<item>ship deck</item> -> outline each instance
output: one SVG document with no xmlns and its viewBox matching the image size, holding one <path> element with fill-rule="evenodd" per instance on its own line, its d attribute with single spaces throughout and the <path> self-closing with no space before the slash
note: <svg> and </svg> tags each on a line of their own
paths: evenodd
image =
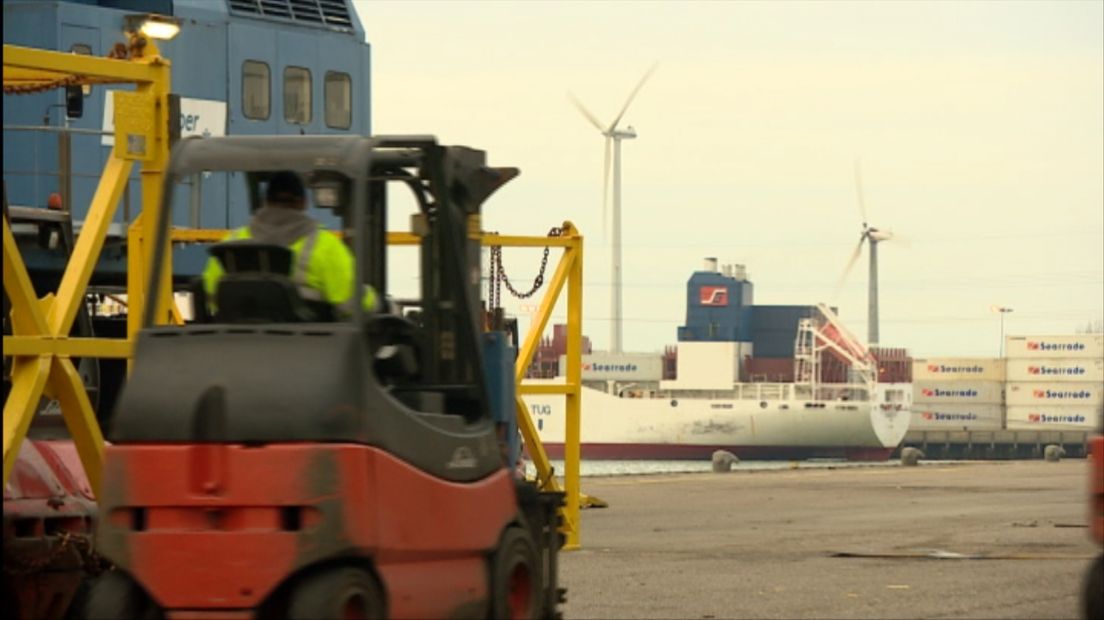
<svg viewBox="0 0 1104 620">
<path fill-rule="evenodd" d="M 1054 463 L 1039 461 L 928 463 L 911 469 L 900 466 L 584 478 L 583 491 L 609 502 L 610 507 L 582 512 L 582 549 L 561 554 L 561 583 L 568 588 L 565 618 L 1079 618 L 1079 590 L 1091 559 L 1100 552 L 1086 530 L 1088 464 L 1080 458 Z M 923 557 L 935 550 L 1004 559 L 932 559 Z M 860 558 L 829 557 L 835 551 L 900 557 Z"/>
</svg>

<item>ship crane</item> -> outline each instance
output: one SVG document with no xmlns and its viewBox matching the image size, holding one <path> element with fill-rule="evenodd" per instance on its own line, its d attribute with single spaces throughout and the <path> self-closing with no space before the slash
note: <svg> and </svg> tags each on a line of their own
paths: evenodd
<svg viewBox="0 0 1104 620">
<path fill-rule="evenodd" d="M 859 379 L 863 388 L 872 395 L 877 379 L 877 370 L 876 361 L 867 347 L 845 327 L 832 310 L 825 303 L 819 303 L 817 307 L 823 320 L 809 318 L 800 320 L 795 345 L 795 383 L 809 386 L 814 396 L 817 392 L 819 359 L 822 352 L 826 352 L 849 365 Z"/>
</svg>

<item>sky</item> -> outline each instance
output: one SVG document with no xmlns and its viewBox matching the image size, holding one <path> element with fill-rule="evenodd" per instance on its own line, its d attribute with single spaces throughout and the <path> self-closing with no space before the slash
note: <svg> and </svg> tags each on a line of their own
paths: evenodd
<svg viewBox="0 0 1104 620">
<path fill-rule="evenodd" d="M 859 159 L 868 222 L 897 236 L 879 245 L 880 345 L 908 348 L 915 357 L 998 355 L 1002 327 L 993 305 L 1008 307 L 1002 331 L 1007 334 L 1065 334 L 1104 317 L 1104 2 L 461 2 L 354 2 L 372 48 L 372 133 L 434 133 L 442 142 L 486 150 L 490 165 L 519 167 L 522 174 L 485 203 L 484 230 L 538 236 L 569 219 L 585 236 L 584 331 L 599 351 L 610 344 L 611 247 L 603 213 L 603 137 L 567 99 L 570 91 L 601 121 L 610 123 L 648 67 L 659 64 L 620 122 L 639 133 L 622 150 L 623 337 L 625 351 L 656 351 L 676 342 L 677 327 L 685 323 L 686 281 L 708 256 L 746 267 L 758 305 L 831 303 L 854 334 L 866 336 L 868 263 L 865 254 L 838 290 L 837 283 L 862 231 L 854 169 Z M 540 251 L 505 248 L 505 272 L 522 287 L 538 273 Z M 509 299 L 504 307 L 525 317 L 536 302 Z M 553 320 L 567 316 L 561 303 Z"/>
</svg>

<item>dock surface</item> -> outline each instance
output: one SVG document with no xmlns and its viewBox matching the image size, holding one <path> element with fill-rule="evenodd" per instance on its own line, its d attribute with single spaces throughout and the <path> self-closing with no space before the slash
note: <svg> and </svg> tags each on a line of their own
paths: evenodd
<svg viewBox="0 0 1104 620">
<path fill-rule="evenodd" d="M 565 618 L 1079 618 L 1082 578 L 1099 549 L 1088 535 L 1087 522 L 1088 461 L 1075 459 L 1054 463 L 1031 461 L 925 464 L 918 467 L 878 467 L 584 478 L 583 491 L 609 502 L 610 508 L 582 511 L 582 549 L 561 554 L 561 584 L 569 589 Z M 932 553 L 985 556 L 981 559 L 933 559 Z M 901 557 L 830 557 L 837 552 Z"/>
</svg>

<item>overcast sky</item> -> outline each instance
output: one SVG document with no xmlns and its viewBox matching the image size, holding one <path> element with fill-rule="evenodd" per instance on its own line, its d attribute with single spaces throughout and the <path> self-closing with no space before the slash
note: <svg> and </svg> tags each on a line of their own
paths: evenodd
<svg viewBox="0 0 1104 620">
<path fill-rule="evenodd" d="M 611 121 L 640 77 L 656 61 L 660 65 L 622 120 L 640 135 L 623 146 L 624 342 L 628 351 L 654 351 L 676 341 L 676 328 L 685 322 L 685 282 L 706 256 L 746 265 L 759 304 L 835 303 L 853 332 L 866 336 L 866 254 L 837 297 L 832 292 L 862 229 L 852 166 L 860 157 L 869 222 L 906 238 L 880 244 L 881 344 L 909 348 L 914 356 L 996 356 L 1000 322 L 991 305 L 1010 306 L 1005 333 L 1067 333 L 1104 315 L 1104 2 L 1013 2 L 370 2 L 354 1 L 372 46 L 373 133 L 432 133 L 449 143 L 485 149 L 492 165 L 518 166 L 523 174 L 487 203 L 484 229 L 541 236 L 563 220 L 572 220 L 586 235 L 585 331 L 599 350 L 609 344 L 610 248 L 602 223 L 603 137 L 566 99 L 570 90 L 605 123 Z M 535 276 L 540 254 L 506 248 L 506 272 L 520 282 Z"/>
</svg>

